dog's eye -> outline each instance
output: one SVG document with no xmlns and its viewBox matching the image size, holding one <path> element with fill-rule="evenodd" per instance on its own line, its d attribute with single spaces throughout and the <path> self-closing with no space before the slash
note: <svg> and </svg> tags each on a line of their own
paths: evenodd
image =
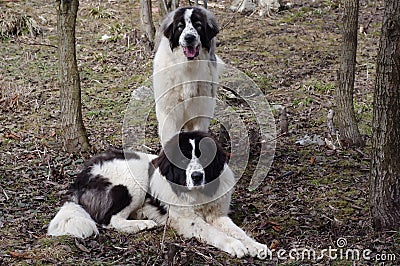
<svg viewBox="0 0 400 266">
<path fill-rule="evenodd" d="M 184 27 L 184 24 L 181 22 L 180 21 L 177 25 L 177 29 L 180 31 L 182 31 Z"/>
<path fill-rule="evenodd" d="M 202 23 L 199 21 L 198 21 L 194 23 L 195 28 L 199 30 L 202 28 Z"/>
</svg>

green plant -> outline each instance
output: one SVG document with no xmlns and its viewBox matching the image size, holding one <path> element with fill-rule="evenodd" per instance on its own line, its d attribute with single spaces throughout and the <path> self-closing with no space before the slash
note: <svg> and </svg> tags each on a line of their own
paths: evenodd
<svg viewBox="0 0 400 266">
<path fill-rule="evenodd" d="M 306 98 L 299 99 L 295 99 L 292 104 L 295 106 L 304 106 L 306 107 L 310 105 L 313 101 L 313 99 L 309 97 L 304 97 Z"/>
<path fill-rule="evenodd" d="M 95 18 L 109 18 L 111 17 L 111 13 L 109 13 L 105 7 L 97 6 L 98 7 L 93 7 L 89 8 L 89 15 Z"/>
</svg>

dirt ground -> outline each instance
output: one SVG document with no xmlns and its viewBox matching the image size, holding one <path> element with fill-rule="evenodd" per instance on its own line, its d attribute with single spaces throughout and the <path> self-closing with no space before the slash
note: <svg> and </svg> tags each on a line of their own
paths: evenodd
<svg viewBox="0 0 400 266">
<path fill-rule="evenodd" d="M 231 13 L 228 1 L 211 2 L 209 9 L 216 14 L 222 29 L 218 36 L 217 52 L 224 62 L 248 75 L 265 95 L 272 108 L 284 106 L 288 109 L 289 134 L 277 136 L 275 155 L 272 165 L 261 185 L 254 192 L 247 189 L 257 161 L 258 149 L 252 145 L 249 164 L 234 193 L 230 215 L 235 222 L 260 242 L 265 243 L 275 250 L 271 259 L 263 260 L 250 258 L 236 259 L 194 239 L 183 239 L 170 228 L 159 228 L 133 235 L 102 229 L 99 236 L 82 240 L 69 237 L 49 237 L 45 236 L 48 223 L 55 214 L 86 155 L 69 155 L 61 148 L 59 118 L 59 95 L 57 83 L 56 1 L 34 0 L 30 1 L 0 0 L 0 89 L 0 265 L 279 265 L 398 265 L 400 256 L 400 233 L 395 231 L 376 233 L 371 228 L 368 204 L 368 182 L 372 103 L 375 74 L 375 65 L 383 7 L 382 1 L 360 1 L 360 27 L 356 77 L 355 108 L 366 143 L 365 149 L 341 148 L 335 151 L 323 143 L 304 145 L 299 144 L 307 136 L 323 139 L 327 137 L 326 116 L 329 109 L 333 108 L 336 73 L 340 51 L 340 25 L 342 6 L 338 0 L 291 1 L 291 6 L 269 17 L 259 17 L 257 13 L 245 15 Z M 144 84 L 151 75 L 153 52 L 147 49 L 140 30 L 139 1 L 93 1 L 81 0 L 77 24 L 77 55 L 81 78 L 84 121 L 94 153 L 112 146 L 122 146 L 122 126 L 132 91 Z M 27 27 L 21 27 L 21 31 L 4 31 L 6 23 L 22 17 Z M 155 152 L 160 149 L 154 129 L 147 139 L 149 150 Z M 302 256 L 304 250 L 315 252 L 315 256 Z M 278 110 L 272 110 L 278 124 Z M 100 40 L 107 35 L 108 40 Z M 215 126 L 213 132 L 219 134 Z"/>
</svg>

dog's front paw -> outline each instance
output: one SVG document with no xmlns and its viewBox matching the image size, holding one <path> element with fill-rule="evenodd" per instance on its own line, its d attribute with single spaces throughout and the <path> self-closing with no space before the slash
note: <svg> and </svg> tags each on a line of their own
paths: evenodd
<svg viewBox="0 0 400 266">
<path fill-rule="evenodd" d="M 139 222 L 137 226 L 138 226 L 139 231 L 147 229 L 150 229 L 155 227 L 159 225 L 155 222 L 151 220 L 144 220 Z"/>
<path fill-rule="evenodd" d="M 254 257 L 258 257 L 260 259 L 266 259 L 270 253 L 271 252 L 268 247 L 267 245 L 262 244 L 255 241 L 251 241 L 253 242 L 247 244 L 246 246 L 249 252 L 250 256 Z"/>
<path fill-rule="evenodd" d="M 244 244 L 240 241 L 236 239 L 231 239 L 225 243 L 223 249 L 223 250 L 231 255 L 231 256 L 241 258 L 247 255 L 248 255 L 248 250 Z"/>
</svg>

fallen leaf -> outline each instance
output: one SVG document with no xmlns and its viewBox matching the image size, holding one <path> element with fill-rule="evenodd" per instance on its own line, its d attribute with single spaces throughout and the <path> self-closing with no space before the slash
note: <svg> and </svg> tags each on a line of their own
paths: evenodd
<svg viewBox="0 0 400 266">
<path fill-rule="evenodd" d="M 22 138 L 18 135 L 14 133 L 10 132 L 9 132 L 5 134 L 4 135 L 5 138 L 18 140 Z"/>
<path fill-rule="evenodd" d="M 277 250 L 278 247 L 280 243 L 278 240 L 274 239 L 273 239 L 269 248 L 271 250 Z"/>
<path fill-rule="evenodd" d="M 31 255 L 27 253 L 23 253 L 19 252 L 8 251 L 8 253 L 11 257 L 15 258 L 26 259 L 33 259 L 36 258 Z"/>
<path fill-rule="evenodd" d="M 274 231 L 279 232 L 282 230 L 282 226 L 278 225 L 273 225 L 272 228 Z"/>
<path fill-rule="evenodd" d="M 314 165 L 315 161 L 316 161 L 316 157 L 312 156 L 310 158 L 310 165 Z"/>
<path fill-rule="evenodd" d="M 272 228 L 274 231 L 279 232 L 282 230 L 282 226 L 281 226 L 275 222 L 271 221 L 266 221 L 261 224 L 261 228 L 266 229 Z"/>
<path fill-rule="evenodd" d="M 327 156 L 331 156 L 335 154 L 336 152 L 336 150 L 327 150 L 326 153 Z"/>
<path fill-rule="evenodd" d="M 88 253 L 91 251 L 83 245 L 76 240 L 78 239 L 75 239 L 75 244 L 77 248 L 84 252 Z"/>
<path fill-rule="evenodd" d="M 326 138 L 325 137 L 325 142 L 327 147 L 332 150 L 336 150 L 336 146 L 334 145 L 332 141 Z"/>
</svg>

